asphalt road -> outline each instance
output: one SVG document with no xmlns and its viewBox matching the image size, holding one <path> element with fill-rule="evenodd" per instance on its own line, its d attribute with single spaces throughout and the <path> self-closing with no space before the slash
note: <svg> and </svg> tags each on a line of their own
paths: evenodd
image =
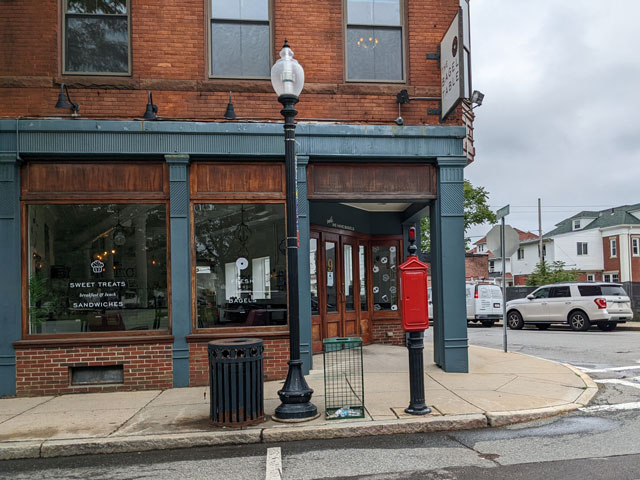
<svg viewBox="0 0 640 480">
<path fill-rule="evenodd" d="M 573 364 L 587 371 L 602 387 L 588 408 L 565 416 L 503 428 L 459 432 L 412 435 L 368 437 L 327 441 L 296 442 L 268 445 L 182 450 L 135 454 L 75 457 L 45 460 L 0 462 L 0 478 L 23 479 L 39 478 L 118 479 L 265 479 L 268 448 L 281 449 L 282 470 L 284 479 L 463 479 L 640 479 L 640 332 L 632 331 L 601 332 L 597 330 L 581 333 L 560 329 L 543 330 L 508 331 L 509 350 Z M 502 348 L 502 330 L 496 327 L 489 329 L 471 327 L 469 334 L 471 344 L 497 348 Z"/>
</svg>

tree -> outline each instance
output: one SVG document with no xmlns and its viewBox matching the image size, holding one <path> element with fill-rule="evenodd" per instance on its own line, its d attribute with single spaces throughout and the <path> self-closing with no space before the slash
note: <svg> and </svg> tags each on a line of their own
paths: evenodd
<svg viewBox="0 0 640 480">
<path fill-rule="evenodd" d="M 537 264 L 534 270 L 527 278 L 525 282 L 526 286 L 537 286 L 554 283 L 576 281 L 578 277 L 579 273 L 577 270 L 565 270 L 565 263 L 561 261 L 555 261 L 550 264 L 543 260 Z"/>
<path fill-rule="evenodd" d="M 470 227 L 487 222 L 491 224 L 497 222 L 495 213 L 491 211 L 487 203 L 489 194 L 483 187 L 475 187 L 466 179 L 463 186 L 464 200 L 464 232 L 466 233 Z M 430 221 L 428 216 L 421 219 L 421 230 L 422 234 L 421 245 L 423 251 L 430 251 Z M 465 236 L 465 251 L 469 246 L 470 238 Z"/>
</svg>

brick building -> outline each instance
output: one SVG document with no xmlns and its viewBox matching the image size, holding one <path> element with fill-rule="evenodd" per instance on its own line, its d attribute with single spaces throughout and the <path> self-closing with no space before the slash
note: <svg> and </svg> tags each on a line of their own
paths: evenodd
<svg viewBox="0 0 640 480">
<path fill-rule="evenodd" d="M 468 3 L 464 0 L 313 1 L 255 0 L 248 2 L 213 0 L 4 0 L 0 25 L 0 253 L 4 257 L 0 305 L 0 395 L 25 395 L 202 385 L 207 383 L 207 342 L 218 337 L 251 336 L 264 338 L 266 378 L 281 378 L 287 373 L 288 327 L 285 233 L 284 146 L 280 107 L 268 76 L 286 37 L 305 71 L 305 85 L 299 101 L 296 133 L 300 257 L 299 280 L 302 359 L 307 370 L 324 337 L 359 334 L 368 342 L 403 342 L 396 266 L 403 262 L 408 228 L 425 215 L 431 215 L 434 289 L 440 321 L 436 327 L 435 362 L 447 371 L 467 371 L 462 208 L 463 169 L 473 156 L 472 119 L 467 93 L 443 124 L 429 109 L 438 109 L 442 75 L 437 61 L 430 59 L 454 18 L 466 18 Z M 397 121 L 401 89 L 410 96 L 432 99 L 401 104 L 403 122 Z M 469 41 L 460 37 L 460 58 L 467 59 Z"/>
</svg>

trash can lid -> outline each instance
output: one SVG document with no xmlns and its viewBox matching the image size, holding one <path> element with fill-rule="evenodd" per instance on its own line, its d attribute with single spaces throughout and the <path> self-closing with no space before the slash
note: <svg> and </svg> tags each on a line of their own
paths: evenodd
<svg viewBox="0 0 640 480">
<path fill-rule="evenodd" d="M 335 337 L 327 338 L 323 339 L 323 345 L 341 344 L 362 343 L 362 337 Z"/>
<path fill-rule="evenodd" d="M 263 343 L 262 339 L 256 338 L 228 338 L 226 339 L 219 339 L 211 341 L 207 344 L 214 346 L 221 347 L 219 346 L 234 347 L 238 347 L 254 345 Z"/>
</svg>

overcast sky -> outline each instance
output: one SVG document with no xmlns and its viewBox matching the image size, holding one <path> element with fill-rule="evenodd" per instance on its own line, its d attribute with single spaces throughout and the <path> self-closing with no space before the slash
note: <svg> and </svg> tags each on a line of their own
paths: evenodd
<svg viewBox="0 0 640 480">
<path fill-rule="evenodd" d="M 542 198 L 542 232 L 550 231 L 559 221 L 583 210 L 598 210 L 619 205 L 640 203 L 640 39 L 639 35 L 640 0 L 534 0 L 471 0 L 471 34 L 473 87 L 486 95 L 482 106 L 477 108 L 474 134 L 477 155 L 474 163 L 465 169 L 466 178 L 476 186 L 483 186 L 488 190 L 493 211 L 509 203 L 512 211 L 506 223 L 524 230 L 538 231 L 537 199 Z M 489 227 L 483 226 L 470 231 L 472 243 L 485 234 Z"/>
</svg>

